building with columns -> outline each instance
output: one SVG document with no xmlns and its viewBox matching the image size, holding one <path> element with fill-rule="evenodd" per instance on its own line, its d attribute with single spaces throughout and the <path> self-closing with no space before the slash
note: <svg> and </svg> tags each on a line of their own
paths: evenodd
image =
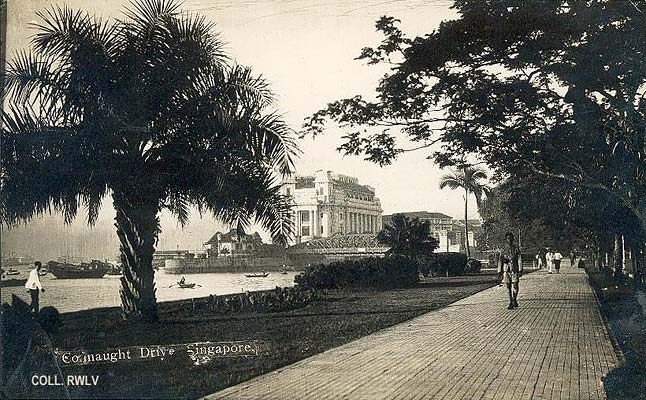
<svg viewBox="0 0 646 400">
<path fill-rule="evenodd" d="M 293 202 L 292 211 L 292 219 L 294 223 L 295 234 L 290 244 L 297 244 L 317 238 L 325 238 L 337 235 L 360 234 L 368 234 L 375 235 L 382 229 L 382 209 L 373 187 L 359 184 L 357 178 L 326 171 L 319 170 L 313 175 L 306 176 L 294 175 L 283 182 L 281 193 L 291 197 Z"/>
</svg>

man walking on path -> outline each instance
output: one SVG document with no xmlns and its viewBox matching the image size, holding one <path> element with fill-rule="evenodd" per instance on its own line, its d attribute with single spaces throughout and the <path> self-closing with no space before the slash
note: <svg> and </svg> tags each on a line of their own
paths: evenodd
<svg viewBox="0 0 646 400">
<path fill-rule="evenodd" d="M 553 257 L 554 266 L 556 273 L 560 273 L 560 267 L 561 261 L 563 258 L 562 254 L 557 250 L 554 254 Z"/>
<path fill-rule="evenodd" d="M 31 300 L 31 308 L 33 313 L 37 315 L 39 311 L 39 291 L 43 292 L 45 291 L 41 284 L 39 276 L 39 272 L 42 266 L 41 261 L 35 261 L 35 268 L 30 272 L 29 277 L 25 285 L 28 290 L 30 294 Z"/>
<path fill-rule="evenodd" d="M 551 250 L 548 250 L 547 254 L 546 255 L 546 261 L 548 269 L 548 273 L 552 274 L 553 264 L 553 254 Z"/>
<path fill-rule="evenodd" d="M 518 307 L 517 297 L 519 290 L 519 279 L 522 273 L 522 263 L 520 260 L 520 251 L 518 247 L 514 242 L 514 235 L 509 231 L 505 236 L 506 241 L 507 241 L 501 250 L 498 259 L 498 275 L 507 286 L 510 303 L 509 301 L 508 309 L 512 309 Z"/>
</svg>

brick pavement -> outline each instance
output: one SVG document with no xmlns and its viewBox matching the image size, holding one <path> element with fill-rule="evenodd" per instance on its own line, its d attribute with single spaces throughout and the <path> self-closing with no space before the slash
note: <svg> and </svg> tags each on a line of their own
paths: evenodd
<svg viewBox="0 0 646 400">
<path fill-rule="evenodd" d="M 209 396 L 208 399 L 600 399 L 605 398 L 601 378 L 620 364 L 598 308 L 594 294 L 583 270 L 568 267 L 566 262 L 559 275 L 541 271 L 526 275 L 521 279 L 520 308 L 513 310 L 506 310 L 506 287 L 494 287 L 437 310 L 253 379 Z"/>
</svg>

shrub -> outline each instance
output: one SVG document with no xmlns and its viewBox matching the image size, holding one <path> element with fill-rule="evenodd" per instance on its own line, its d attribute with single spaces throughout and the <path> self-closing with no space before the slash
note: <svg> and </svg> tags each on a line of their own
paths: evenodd
<svg viewBox="0 0 646 400">
<path fill-rule="evenodd" d="M 318 289 L 330 289 L 355 287 L 391 288 L 412 286 L 418 283 L 419 279 L 418 267 L 417 263 L 403 256 L 389 256 L 391 257 L 378 258 L 374 257 L 334 262 L 327 265 L 321 264 L 307 267 L 305 271 L 295 277 L 295 282 L 304 287 Z"/>
<path fill-rule="evenodd" d="M 467 256 L 461 253 L 452 253 L 436 253 L 431 260 L 431 268 L 434 273 L 440 275 L 447 275 L 451 276 L 464 275 L 467 264 Z"/>
<path fill-rule="evenodd" d="M 489 263 L 489 268 L 497 268 L 498 258 L 498 254 L 496 253 L 490 253 L 488 257 Z"/>
<path fill-rule="evenodd" d="M 480 272 L 482 267 L 482 263 L 478 260 L 473 258 L 468 259 L 468 260 L 466 264 L 465 273 L 478 273 Z"/>
<path fill-rule="evenodd" d="M 427 261 L 429 260 L 423 260 L 425 261 L 419 263 L 419 273 L 421 273 L 424 277 L 428 277 L 430 275 L 431 271 L 431 264 Z"/>
</svg>

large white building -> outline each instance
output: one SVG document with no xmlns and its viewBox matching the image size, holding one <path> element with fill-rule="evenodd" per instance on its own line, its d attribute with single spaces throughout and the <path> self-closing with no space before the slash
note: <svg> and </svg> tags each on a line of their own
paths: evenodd
<svg viewBox="0 0 646 400">
<path fill-rule="evenodd" d="M 382 209 L 373 187 L 359 184 L 357 178 L 326 171 L 319 170 L 312 176 L 305 176 L 295 175 L 285 180 L 281 190 L 283 194 L 291 197 L 293 201 L 292 214 L 295 230 L 295 234 L 290 244 L 302 243 L 317 238 L 325 238 L 340 234 L 370 234 L 375 235 L 382 229 Z"/>
</svg>

